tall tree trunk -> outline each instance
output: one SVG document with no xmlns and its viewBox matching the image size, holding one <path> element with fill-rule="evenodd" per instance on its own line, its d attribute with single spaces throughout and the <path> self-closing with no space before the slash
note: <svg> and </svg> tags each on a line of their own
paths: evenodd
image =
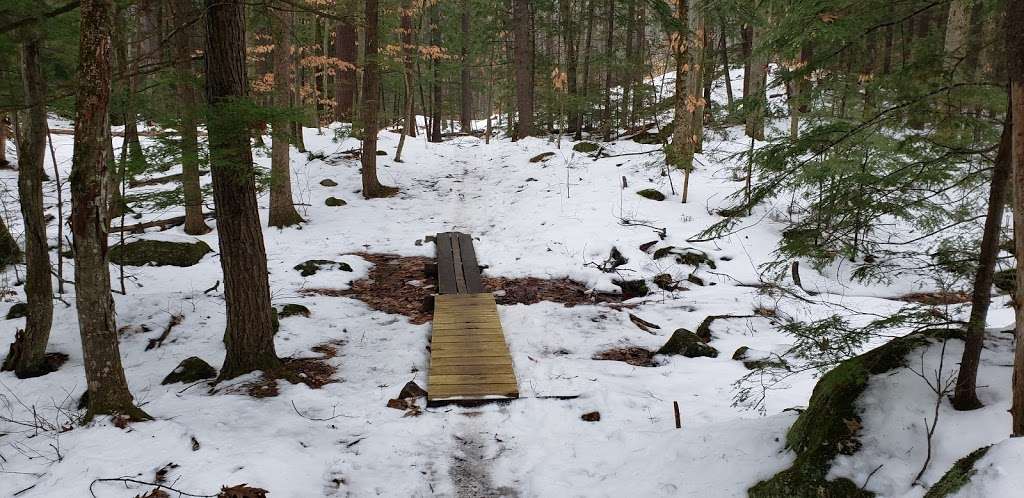
<svg viewBox="0 0 1024 498">
<path fill-rule="evenodd" d="M 676 14 L 681 29 L 670 36 L 670 44 L 675 56 L 676 68 L 675 83 L 675 114 L 671 148 L 667 160 L 675 167 L 682 170 L 684 174 L 684 180 L 681 199 L 683 203 L 687 202 L 689 177 L 693 167 L 693 160 L 697 138 L 698 113 L 702 112 L 702 97 L 698 87 L 702 77 L 698 62 L 700 51 L 696 39 L 695 24 L 692 11 L 695 9 L 694 0 L 676 0 Z"/>
<path fill-rule="evenodd" d="M 613 79 L 613 73 L 612 62 L 614 59 L 614 30 L 615 0 L 608 0 L 606 16 L 607 24 L 607 29 L 605 47 L 605 53 L 606 63 L 604 85 L 604 99 L 602 113 L 602 135 L 604 141 L 610 141 L 612 136 L 612 130 L 613 126 L 612 121 L 611 98 Z"/>
<path fill-rule="evenodd" d="M 460 125 L 462 133 L 468 133 L 472 131 L 472 103 L 471 80 L 471 62 L 469 58 L 469 47 L 471 42 L 470 19 L 470 4 L 469 0 L 462 0 L 460 25 L 461 31 L 461 55 L 460 88 L 461 92 L 460 103 Z"/>
<path fill-rule="evenodd" d="M 292 29 L 294 21 L 294 13 L 287 10 L 270 10 L 271 28 L 274 45 L 272 55 L 274 75 L 273 102 L 277 116 L 273 119 L 272 128 L 271 174 L 268 225 L 279 228 L 298 224 L 304 221 L 294 207 L 290 174 L 290 137 L 291 133 L 287 111 L 290 106 L 290 96 L 294 82 L 292 60 Z"/>
<path fill-rule="evenodd" d="M 943 66 L 946 71 L 953 71 L 961 62 L 967 54 L 968 33 L 970 28 L 971 14 L 973 7 L 973 0 L 953 0 L 949 3 L 944 44 L 944 55 Z M 963 68 L 968 71 L 974 68 Z"/>
<path fill-rule="evenodd" d="M 721 28 L 720 43 L 720 50 L 722 58 L 724 83 L 727 97 L 727 105 L 730 112 L 734 109 L 734 95 L 731 77 L 731 69 L 729 59 L 729 49 L 727 41 L 727 32 L 724 23 Z"/>
<path fill-rule="evenodd" d="M 281 365 L 274 346 L 266 255 L 257 204 L 255 178 L 249 136 L 250 123 L 238 119 L 235 107 L 246 98 L 248 86 L 245 61 L 245 9 L 243 0 L 205 0 L 207 44 L 205 55 L 206 97 L 210 109 L 208 126 L 210 158 L 227 316 L 224 340 L 227 353 L 218 379 L 225 380 L 258 370 L 266 372 L 278 369 Z"/>
<path fill-rule="evenodd" d="M 627 73 L 641 72 L 633 67 L 635 58 L 634 47 L 633 43 L 636 23 L 636 2 L 628 2 L 627 9 L 627 18 L 624 47 L 624 60 L 627 65 Z M 633 82 L 634 78 L 630 75 L 630 77 L 623 78 L 621 85 L 621 105 L 620 126 L 623 128 L 629 128 L 631 123 L 629 122 Z"/>
<path fill-rule="evenodd" d="M 203 216 L 203 203 L 199 171 L 199 150 L 197 128 L 197 109 L 196 80 L 191 61 L 192 52 L 191 31 L 188 26 L 195 14 L 195 10 L 192 0 L 172 0 L 170 4 L 172 10 L 173 22 L 177 29 L 172 39 L 174 64 L 176 71 L 176 93 L 179 101 L 177 106 L 179 121 L 177 128 L 181 138 L 182 187 L 184 200 L 185 216 L 184 231 L 191 235 L 207 234 L 210 230 Z"/>
<path fill-rule="evenodd" d="M 75 138 L 71 178 L 72 211 L 74 246 L 76 300 L 87 384 L 88 404 L 86 420 L 98 415 L 118 415 L 134 420 L 150 419 L 147 414 L 134 405 L 121 364 L 110 283 L 107 251 L 110 160 L 107 139 L 110 133 L 110 116 L 111 78 L 113 73 L 111 40 L 113 0 L 83 0 L 80 7 L 79 71 L 76 92 Z"/>
<path fill-rule="evenodd" d="M 404 108 L 402 113 L 404 122 L 395 155 L 395 162 L 401 163 L 406 137 L 415 137 L 417 124 L 414 112 L 413 71 L 413 59 L 414 55 L 412 14 L 413 10 L 412 0 L 404 0 L 401 8 L 400 21 L 400 31 L 404 92 Z"/>
<path fill-rule="evenodd" d="M 958 410 L 972 410 L 983 406 L 976 394 L 976 382 L 981 353 L 983 348 L 987 315 L 991 301 L 991 290 L 993 283 L 993 275 L 999 251 L 1000 237 L 1006 195 L 1012 171 L 1012 167 L 1010 159 L 1012 118 L 1008 115 L 1006 120 L 992 174 L 988 207 L 981 244 L 977 271 L 975 275 L 970 316 L 967 326 L 967 337 L 952 401 L 953 407 Z"/>
<path fill-rule="evenodd" d="M 593 38 L 594 15 L 587 15 L 587 24 L 584 45 L 584 64 L 582 82 L 582 89 L 580 101 L 577 105 L 579 116 L 579 121 L 578 126 L 574 135 L 574 140 L 582 140 L 582 130 L 585 124 L 585 118 L 582 110 L 589 104 L 589 98 L 591 59 L 591 53 Z M 594 6 L 595 0 L 586 0 L 586 10 L 583 12 L 591 12 Z"/>
<path fill-rule="evenodd" d="M 1024 25 L 1024 2 L 1012 1 L 1007 3 L 1006 32 L 1008 67 L 1010 78 L 1012 118 L 1011 153 L 1014 191 L 1013 202 L 1015 245 L 1015 254 L 1024 256 L 1024 31 L 1019 28 Z M 1012 401 L 1010 410 L 1012 418 L 1012 435 L 1016 437 L 1024 436 L 1024 292 L 1017 292 L 1014 297 L 1016 314 L 1016 342 L 1012 383 Z M 1018 271 L 1016 277 L 1016 289 L 1024 289 L 1024 271 Z"/>
<path fill-rule="evenodd" d="M 561 29 L 566 55 L 567 96 L 569 103 L 569 110 L 567 118 L 567 128 L 575 133 L 579 133 L 581 119 L 580 106 L 578 101 L 577 58 L 575 24 L 573 20 L 573 13 L 571 7 L 571 0 L 559 0 L 559 16 L 561 23 Z"/>
<path fill-rule="evenodd" d="M 762 29 L 755 25 L 750 32 L 750 39 L 751 49 L 749 66 L 748 79 L 745 83 L 744 103 L 746 119 L 746 135 L 757 140 L 764 140 L 765 136 L 766 87 L 767 63 L 765 56 L 758 48 L 762 34 Z"/>
<path fill-rule="evenodd" d="M 362 119 L 364 126 L 361 160 L 362 169 L 361 173 L 363 196 L 368 199 L 392 196 L 398 192 L 397 188 L 382 185 L 378 180 L 376 169 L 378 124 L 379 94 L 379 59 L 378 46 L 379 12 L 378 0 L 365 0 L 366 17 L 364 58 L 365 62 L 363 78 L 363 96 Z"/>
<path fill-rule="evenodd" d="M 7 153 L 8 125 L 6 112 L 0 112 L 0 168 L 8 167 L 10 163 L 7 158 Z"/>
<path fill-rule="evenodd" d="M 440 143 L 442 140 L 442 117 L 443 87 L 439 69 L 440 61 L 436 58 L 431 58 L 431 87 L 432 91 L 431 104 L 431 126 L 429 135 L 431 142 Z M 431 43 L 434 47 L 441 47 L 441 33 L 440 26 L 441 20 L 440 13 L 441 5 L 435 4 L 431 9 L 432 20 L 430 29 Z"/>
<path fill-rule="evenodd" d="M 356 28 L 350 20 L 338 22 L 335 26 L 335 52 L 338 59 L 343 62 L 345 67 L 335 69 L 335 120 L 341 122 L 351 122 L 353 115 L 354 94 L 356 89 L 356 74 L 355 65 L 357 61 Z"/>
<path fill-rule="evenodd" d="M 692 169 L 692 154 L 701 150 L 703 141 L 704 111 L 706 103 L 703 89 L 706 36 L 702 0 L 690 0 L 690 6 L 687 12 L 687 24 L 688 28 L 687 39 L 689 47 L 687 64 L 690 69 L 687 73 L 687 110 L 690 116 L 691 124 L 690 145 L 691 149 L 688 153 L 690 157 L 690 169 Z"/>
<path fill-rule="evenodd" d="M 519 139 L 534 135 L 533 65 L 533 39 L 531 6 L 529 0 L 513 0 L 514 57 L 517 122 L 514 138 Z"/>
<path fill-rule="evenodd" d="M 21 46 L 21 62 L 23 86 L 28 107 L 27 118 L 19 130 L 19 164 L 18 185 L 19 199 L 25 230 L 25 255 L 26 265 L 25 290 L 27 301 L 26 327 L 24 331 L 18 331 L 10 352 L 3 363 L 2 370 L 13 370 L 20 379 L 48 374 L 52 370 L 46 363 L 45 352 L 49 337 L 53 317 L 52 298 L 52 287 L 46 225 L 44 217 L 42 183 L 44 177 L 47 125 L 46 100 L 46 82 L 41 59 L 41 36 L 34 27 L 21 34 L 24 40 Z"/>
</svg>

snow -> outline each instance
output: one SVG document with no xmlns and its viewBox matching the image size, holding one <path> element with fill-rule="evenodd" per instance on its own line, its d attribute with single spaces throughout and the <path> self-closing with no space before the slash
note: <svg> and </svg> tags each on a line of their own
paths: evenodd
<svg viewBox="0 0 1024 498">
<path fill-rule="evenodd" d="M 785 433 L 797 415 L 785 409 L 806 404 L 816 379 L 811 372 L 795 375 L 768 395 L 764 414 L 733 405 L 734 383 L 748 371 L 730 355 L 742 345 L 761 352 L 783 352 L 793 341 L 764 317 L 716 321 L 712 328 L 719 358 L 658 357 L 659 366 L 647 368 L 591 359 L 595 353 L 619 346 L 660 347 L 677 327 L 693 330 L 708 315 L 749 314 L 759 305 L 807 320 L 857 310 L 886 313 L 906 305 L 892 297 L 934 287 L 928 282 L 901 280 L 887 286 L 851 284 L 840 267 L 821 272 L 804 267 L 804 286 L 825 292 L 806 302 L 769 296 L 748 285 L 760 282 L 760 266 L 772 260 L 782 225 L 770 216 L 771 205 L 757 209 L 745 229 L 716 242 L 689 243 L 685 240 L 719 219 L 714 213 L 739 186 L 730 155 L 750 145 L 735 127 L 710 140 L 690 183 L 690 202 L 683 205 L 663 174 L 661 153 L 593 159 L 540 137 L 518 141 L 458 137 L 439 145 L 408 139 L 401 164 L 380 156 L 381 181 L 402 189 L 397 198 L 365 200 L 359 196 L 358 161 L 330 159 L 333 153 L 357 146 L 356 140 L 332 142 L 333 130 L 305 129 L 308 150 L 327 154 L 328 160 L 311 160 L 293 150 L 293 186 L 305 223 L 300 228 L 264 229 L 273 304 L 302 303 L 312 316 L 284 318 L 275 342 L 280 356 L 317 357 L 311 348 L 328 342 L 338 347 L 336 382 L 317 390 L 281 381 L 279 396 L 255 400 L 237 389 L 254 375 L 215 387 L 159 384 L 182 359 L 195 355 L 218 367 L 223 359 L 224 289 L 203 293 L 222 277 L 216 253 L 192 267 L 125 267 L 127 295 L 114 294 L 126 374 L 137 401 L 157 420 L 120 429 L 103 420 L 81 428 L 67 420 L 85 386 L 72 287 L 56 306 L 50 350 L 68 353 L 71 359 L 57 373 L 21 381 L 6 371 L 0 377 L 0 497 L 86 496 L 94 479 L 124 477 L 150 481 L 157 470 L 173 462 L 166 482 L 189 493 L 210 494 L 223 485 L 245 483 L 270 490 L 273 497 L 346 496 L 467 496 L 514 491 L 523 496 L 745 496 L 748 487 L 789 466 L 794 455 L 784 450 Z M 368 274 L 371 264 L 353 252 L 432 256 L 435 247 L 424 236 L 451 230 L 470 232 L 487 276 L 569 277 L 601 291 L 616 291 L 615 275 L 593 268 L 616 246 L 629 260 L 621 277 L 646 279 L 664 271 L 684 280 L 693 268 L 652 258 L 637 247 L 660 237 L 650 227 L 621 225 L 623 218 L 668 230 L 659 246 L 694 247 L 715 258 L 718 268 L 696 272 L 711 285 L 630 300 L 628 311 L 604 305 L 568 307 L 548 302 L 499 307 L 523 398 L 507 404 L 433 408 L 414 418 L 384 406 L 408 380 L 426 387 L 429 326 L 371 309 L 356 299 L 302 294 L 303 288 L 343 288 Z M 869 481 L 869 488 L 890 497 L 919 497 L 923 490 L 910 484 L 923 459 L 922 422 L 935 399 L 919 379 L 905 372 L 874 379 L 864 399 L 864 450 L 839 460 L 832 473 L 863 482 L 879 461 L 886 463 Z M 980 474 L 961 496 L 1008 496 L 1022 484 L 1012 469 L 1024 451 L 1019 441 L 1006 441 L 1009 373 L 1006 336 L 989 344 L 980 374 L 985 410 L 955 413 L 943 402 L 932 462 L 922 481 L 933 484 L 955 460 L 981 445 L 999 443 L 979 464 Z M 354 271 L 324 270 L 304 278 L 292 267 L 312 258 L 348 262 Z M 97 497 L 131 497 L 146 491 L 145 486 L 95 483 Z M 68 177 L 72 147 L 70 135 L 53 135 L 63 179 Z M 72 430 L 37 432 L 14 423 L 31 419 L 31 413 Z M 175 313 L 184 317 L 161 348 L 144 350 Z M 652 151 L 656 148 L 623 140 L 608 146 L 612 154 Z M 1002 299 L 993 304 L 991 327 L 1013 322 Z M 9 343 L 24 319 L 0 322 L 0 345 Z M 24 297 L 11 270 L 4 277 L 13 290 L 0 312 Z M 651 335 L 629 322 L 628 312 L 662 326 Z M 175 241 L 186 238 L 180 227 L 141 237 Z M 399 135 L 384 130 L 378 148 L 393 154 Z M 665 202 L 649 201 L 634 192 L 653 187 L 669 196 Z M 11 231 L 21 234 L 20 220 L 7 201 Z M 140 221 L 183 214 L 173 208 L 141 217 Z M 0 172 L 8 193 L 16 191 L 14 173 Z M 530 163 L 527 159 L 547 150 L 557 154 L 544 163 Z M 672 401 L 680 402 L 682 429 L 674 428 Z M 960 351 L 951 344 L 945 365 L 954 369 Z M 346 199 L 345 207 L 325 207 L 328 195 Z M 217 250 L 217 231 L 198 237 Z M 600 422 L 584 422 L 580 414 L 599 410 Z M 51 215 L 56 197 L 49 182 L 46 197 Z M 939 353 L 933 347 L 924 356 L 930 367 Z M 265 227 L 267 196 L 259 200 Z M 65 278 L 72 279 L 72 263 L 66 259 Z M 334 187 L 319 186 L 326 177 L 339 183 Z M 258 155 L 258 163 L 269 168 L 269 157 Z"/>
</svg>

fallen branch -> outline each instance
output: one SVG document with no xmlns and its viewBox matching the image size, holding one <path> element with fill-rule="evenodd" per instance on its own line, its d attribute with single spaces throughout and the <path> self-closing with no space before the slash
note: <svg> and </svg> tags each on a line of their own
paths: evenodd
<svg viewBox="0 0 1024 498">
<path fill-rule="evenodd" d="M 186 216 L 180 216 L 124 226 L 117 226 L 111 227 L 110 232 L 115 233 L 125 231 L 131 233 L 142 233 L 149 228 L 160 227 L 161 231 L 184 224 Z M 216 212 L 213 211 L 202 214 L 204 218 L 214 218 Z"/>
<path fill-rule="evenodd" d="M 159 483 L 138 480 L 126 477 L 121 477 L 117 478 L 100 478 L 93 480 L 89 487 L 90 494 L 94 498 L 98 498 L 93 489 L 96 483 L 113 482 L 130 483 L 150 486 L 154 486 L 158 489 L 165 489 L 177 493 L 182 496 L 197 498 L 217 498 L 220 494 L 193 494 Z"/>
<path fill-rule="evenodd" d="M 152 339 L 150 339 L 145 349 L 146 351 L 161 347 L 164 341 L 169 335 L 171 331 L 174 327 L 182 322 L 183 318 L 183 314 L 174 314 L 165 328 L 159 337 Z"/>
</svg>

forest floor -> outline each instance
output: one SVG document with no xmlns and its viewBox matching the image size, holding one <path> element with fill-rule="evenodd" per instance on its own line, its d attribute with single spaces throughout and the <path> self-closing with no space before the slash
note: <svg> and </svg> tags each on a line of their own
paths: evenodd
<svg viewBox="0 0 1024 498">
<path fill-rule="evenodd" d="M 321 159 L 292 151 L 294 191 L 306 223 L 296 228 L 264 230 L 274 305 L 303 304 L 311 314 L 282 318 L 275 345 L 282 357 L 319 358 L 336 369 L 331 382 L 318 388 L 278 380 L 276 396 L 254 397 L 246 392 L 255 375 L 215 386 L 159 383 L 183 359 L 197 355 L 216 367 L 223 361 L 224 288 L 207 292 L 221 277 L 216 253 L 189 267 L 125 267 L 127 295 L 115 295 L 126 374 L 136 399 L 156 420 L 120 428 L 102 421 L 84 427 L 73 424 L 76 404 L 85 387 L 72 287 L 57 304 L 50 350 L 67 353 L 71 359 L 56 373 L 26 381 L 0 373 L 0 497 L 88 496 L 133 497 L 153 487 L 93 480 L 119 477 L 162 482 L 192 494 L 214 494 L 221 486 L 244 483 L 269 490 L 273 497 L 348 496 L 745 496 L 748 487 L 789 466 L 794 456 L 784 448 L 785 433 L 814 388 L 815 372 L 798 373 L 768 392 L 760 411 L 734 403 L 737 382 L 749 371 L 730 356 L 738 347 L 781 353 L 793 340 L 777 328 L 783 316 L 809 320 L 843 313 L 854 323 L 907 306 L 898 296 L 937 289 L 933 282 L 901 279 L 887 285 L 854 284 L 843 261 L 819 271 L 804 267 L 803 286 L 818 293 L 795 298 L 763 291 L 759 268 L 773 259 L 785 205 L 757 208 L 742 231 L 713 242 L 689 243 L 685 240 L 720 218 L 712 211 L 732 204 L 726 197 L 742 186 L 732 154 L 750 145 L 735 128 L 714 133 L 690 182 L 690 201 L 683 205 L 662 174 L 663 155 L 656 153 L 597 159 L 572 151 L 572 142 L 532 138 L 517 142 L 461 137 L 430 145 L 421 137 L 408 141 L 403 164 L 391 161 L 399 135 L 381 132 L 380 179 L 402 190 L 397 197 L 365 201 L 359 196 L 359 161 L 335 154 L 356 147 L 356 140 L 332 141 L 332 130 L 305 129 L 306 147 Z M 683 287 L 625 301 L 567 306 L 549 301 L 498 306 L 523 397 L 509 403 L 471 407 L 445 406 L 402 411 L 385 406 L 409 380 L 427 387 L 429 322 L 382 310 L 344 292 L 374 267 L 363 253 L 432 258 L 435 247 L 424 236 L 452 229 L 472 234 L 485 277 L 571 279 L 596 292 L 619 292 L 614 279 L 648 279 L 666 272 Z M 862 452 L 839 460 L 832 475 L 848 477 L 887 497 L 921 497 L 925 489 L 911 484 L 926 454 L 922 419 L 931 415 L 933 395 L 924 382 L 905 372 L 873 382 L 865 398 Z M 943 404 L 931 464 L 922 481 L 933 484 L 954 461 L 978 447 L 1004 440 L 1009 426 L 1010 340 L 994 332 L 980 372 L 985 409 L 964 415 Z M 654 357 L 650 368 L 593 357 L 614 348 L 659 349 L 677 327 L 694 330 L 706 316 L 724 314 L 754 316 L 714 322 L 710 344 L 721 352 L 717 358 Z M 649 243 L 704 251 L 717 266 L 696 268 L 666 258 L 657 260 L 639 246 Z M 997 482 L 1020 478 L 1007 471 L 1024 448 L 1004 445 L 989 468 Z M 349 263 L 353 271 L 325 269 L 305 278 L 292 267 L 313 258 Z M 993 302 L 989 325 L 1003 328 L 1014 320 L 1004 295 Z M 70 167 L 71 137 L 55 135 L 58 164 L 65 178 Z M 605 145 L 612 155 L 659 149 L 625 140 Z M 629 261 L 615 273 L 599 269 L 614 247 Z M 190 241 L 180 227 L 131 237 Z M 160 348 L 145 349 L 176 314 L 182 317 Z M 5 275 L 12 290 L 0 312 L 24 298 L 12 270 Z M 0 322 L 0 345 L 11 341 L 23 318 Z M 8 210 L 14 210 L 15 174 L 3 171 Z M 665 202 L 649 200 L 634 193 L 649 187 L 667 194 Z M 957 364 L 961 346 L 950 344 L 945 375 Z M 933 369 L 941 350 L 928 349 L 920 368 Z M 645 331 L 633 323 L 630 313 L 661 327 Z M 181 214 L 173 207 L 128 223 Z M 410 293 L 424 292 L 425 280 L 406 281 Z M 682 429 L 675 429 L 672 402 L 680 404 Z M 341 208 L 323 205 L 329 195 L 348 201 Z M 966 496 L 998 496 L 979 485 Z M 217 248 L 217 231 L 198 238 Z M 580 416 L 596 410 L 601 420 L 589 423 Z M 555 152 L 546 162 L 529 162 L 542 152 Z M 691 272 L 704 281 L 704 286 L 686 281 Z M 259 199 L 265 225 L 267 198 Z M 51 182 L 46 202 L 56 202 Z"/>
</svg>

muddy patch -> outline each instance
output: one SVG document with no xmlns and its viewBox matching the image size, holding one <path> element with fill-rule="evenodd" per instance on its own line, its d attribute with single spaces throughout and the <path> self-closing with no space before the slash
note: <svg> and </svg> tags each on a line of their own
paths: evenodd
<svg viewBox="0 0 1024 498">
<path fill-rule="evenodd" d="M 366 278 L 354 281 L 349 289 L 321 288 L 303 289 L 301 293 L 307 295 L 316 295 L 350 297 L 366 303 L 370 308 L 388 313 L 405 315 L 413 324 L 422 324 L 432 320 L 431 296 L 436 293 L 437 283 L 436 278 L 428 273 L 427 268 L 435 264 L 435 259 L 424 257 L 403 257 L 389 254 L 357 253 L 355 255 L 374 263 Z M 502 277 L 483 277 L 484 288 L 495 294 L 496 302 L 501 305 L 526 304 L 535 304 L 542 301 L 561 303 L 568 307 L 577 305 L 602 303 L 615 304 L 622 302 L 623 296 L 616 294 L 595 292 L 578 282 L 568 279 L 545 279 L 533 277 L 511 279 Z"/>
</svg>

